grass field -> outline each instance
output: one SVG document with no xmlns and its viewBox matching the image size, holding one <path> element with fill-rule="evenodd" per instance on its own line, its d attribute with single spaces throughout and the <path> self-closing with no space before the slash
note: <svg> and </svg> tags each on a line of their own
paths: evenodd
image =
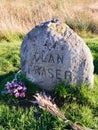
<svg viewBox="0 0 98 130">
<path fill-rule="evenodd" d="M 85 30 L 88 31 L 95 33 L 98 33 L 98 0 L 56 0 L 50 1 L 52 0 L 0 0 L 0 38 L 4 37 L 8 37 L 14 33 L 17 32 L 21 34 L 25 34 L 36 25 L 44 21 L 52 19 L 52 17 L 58 17 L 61 21 L 65 22 L 73 28 L 74 30 L 79 31 Z"/>
<path fill-rule="evenodd" d="M 95 36 L 94 38 L 90 38 L 86 39 L 85 40 L 87 44 L 90 48 L 92 52 L 94 58 L 95 72 L 95 82 L 93 90 L 89 90 L 88 91 L 87 86 L 83 85 L 82 89 L 77 89 L 73 86 L 72 88 L 68 88 L 65 84 L 60 84 L 54 91 L 55 95 L 54 97 L 61 102 L 63 97 L 63 104 L 60 108 L 67 118 L 76 123 L 84 127 L 88 127 L 93 129 L 96 130 L 98 129 L 98 70 L 97 66 L 98 62 L 98 37 Z M 47 129 L 54 130 L 59 130 L 70 129 L 67 125 L 66 123 L 65 123 L 57 117 L 54 117 L 47 112 L 42 110 L 37 107 L 32 106 L 32 105 L 27 103 L 26 99 L 28 99 L 28 97 L 24 100 L 20 100 L 20 102 L 16 101 L 18 100 L 12 97 L 13 96 L 5 95 L 1 95 L 0 93 L 0 130 L 28 130 L 49 130 Z M 18 70 L 20 70 L 20 51 L 21 39 L 17 41 L 14 41 L 13 43 L 2 40 L 0 43 L 0 92 L 4 88 L 7 81 L 11 81 Z M 34 88 L 34 86 L 30 83 L 24 80 L 25 83 L 28 88 L 28 90 L 27 95 L 30 95 L 32 93 L 34 93 L 31 87 Z M 37 121 L 34 113 L 37 111 L 39 111 L 42 113 L 40 118 Z M 32 94 L 31 96 L 29 96 L 29 99 L 32 100 L 33 96 Z M 65 89 L 62 89 L 62 85 L 63 87 Z M 34 91 L 38 91 L 36 90 L 38 89 L 34 90 Z"/>
</svg>

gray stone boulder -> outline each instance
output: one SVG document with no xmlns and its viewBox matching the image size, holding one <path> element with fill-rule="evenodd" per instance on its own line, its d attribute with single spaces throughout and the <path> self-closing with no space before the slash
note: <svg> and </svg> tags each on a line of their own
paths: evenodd
<svg viewBox="0 0 98 130">
<path fill-rule="evenodd" d="M 85 43 L 70 27 L 65 24 L 60 24 L 59 21 L 52 20 L 47 22 L 46 22 L 39 25 L 34 28 L 27 34 L 22 43 L 21 48 L 21 69 L 23 74 L 25 74 L 28 79 L 42 88 L 48 90 L 52 90 L 56 84 L 57 85 L 60 81 L 65 81 L 66 83 L 71 84 L 76 83 L 77 87 L 78 86 L 82 83 L 86 83 L 90 85 L 91 86 L 93 86 L 94 77 L 93 74 L 94 68 L 93 63 L 93 59 L 91 53 L 89 49 Z"/>
</svg>

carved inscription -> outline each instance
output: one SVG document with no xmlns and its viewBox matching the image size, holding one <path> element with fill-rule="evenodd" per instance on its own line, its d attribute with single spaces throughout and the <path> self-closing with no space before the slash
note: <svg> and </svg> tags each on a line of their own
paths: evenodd
<svg viewBox="0 0 98 130">
<path fill-rule="evenodd" d="M 71 73 L 70 71 L 65 71 L 65 78 L 67 82 L 69 82 L 73 79 L 70 78 L 72 78 Z"/>
<path fill-rule="evenodd" d="M 48 71 L 50 78 L 54 78 L 53 69 L 51 68 L 49 68 Z"/>
<path fill-rule="evenodd" d="M 54 58 L 52 54 L 50 54 L 49 58 L 48 63 L 55 63 Z"/>
<path fill-rule="evenodd" d="M 33 63 L 31 69 L 31 74 L 33 74 L 42 78 L 42 79 L 45 78 L 57 79 L 58 80 L 66 79 L 67 82 L 70 82 L 71 80 L 71 78 L 72 76 L 70 71 L 64 71 L 61 67 L 60 69 L 59 64 L 62 64 L 63 66 L 64 60 L 64 54 L 59 54 L 55 52 L 55 54 L 51 53 L 45 54 L 45 52 L 43 51 L 41 52 L 35 52 L 33 56 Z M 53 67 L 53 65 L 54 67 L 56 63 L 58 66 L 57 68 Z M 29 70 L 28 71 L 29 73 Z"/>
<path fill-rule="evenodd" d="M 55 78 L 53 79 L 61 80 L 63 76 L 63 79 L 66 79 L 67 82 L 70 82 L 71 80 L 71 72 L 69 71 L 65 71 L 61 69 L 49 68 L 48 68 L 41 66 L 36 66 L 32 67 L 31 73 L 35 74 L 33 75 L 41 76 L 42 78 L 49 77 L 52 79 Z"/>
<path fill-rule="evenodd" d="M 40 62 L 45 63 L 43 62 L 48 63 L 50 63 L 63 64 L 64 59 L 64 55 L 58 54 L 52 55 L 54 54 L 49 54 L 45 56 L 44 57 L 44 53 L 42 51 L 41 53 L 35 52 L 34 56 L 33 57 L 33 61 L 36 63 L 42 63 Z"/>
</svg>

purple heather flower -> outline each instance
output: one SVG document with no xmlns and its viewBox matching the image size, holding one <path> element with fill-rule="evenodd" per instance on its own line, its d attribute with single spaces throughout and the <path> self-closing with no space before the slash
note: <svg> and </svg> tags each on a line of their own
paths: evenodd
<svg viewBox="0 0 98 130">
<path fill-rule="evenodd" d="M 9 89 L 11 87 L 7 86 L 6 85 L 6 89 Z"/>
<path fill-rule="evenodd" d="M 25 97 L 25 93 L 27 89 L 23 84 L 22 82 L 15 82 L 11 81 L 13 82 L 7 82 L 7 84 L 5 85 L 8 92 L 8 93 L 13 94 L 14 94 L 15 97 Z"/>
<path fill-rule="evenodd" d="M 12 86 L 10 82 L 7 82 L 6 87 L 9 88 Z"/>
<path fill-rule="evenodd" d="M 17 88 L 18 90 L 22 90 L 23 88 L 23 87 L 19 85 Z"/>
<path fill-rule="evenodd" d="M 12 86 L 15 87 L 19 86 L 18 85 L 18 83 L 12 82 Z"/>
<path fill-rule="evenodd" d="M 23 87 L 23 91 L 26 91 L 28 89 L 25 87 Z"/>
<path fill-rule="evenodd" d="M 17 93 L 19 92 L 15 93 L 15 97 L 19 97 L 19 93 Z"/>
<path fill-rule="evenodd" d="M 8 93 L 11 93 L 11 91 L 12 90 L 8 89 Z"/>
<path fill-rule="evenodd" d="M 25 93 L 23 92 L 22 94 L 21 92 L 19 96 L 21 97 L 25 97 Z"/>
<path fill-rule="evenodd" d="M 18 91 L 19 90 L 15 89 L 14 88 L 13 93 L 17 93 Z"/>
</svg>

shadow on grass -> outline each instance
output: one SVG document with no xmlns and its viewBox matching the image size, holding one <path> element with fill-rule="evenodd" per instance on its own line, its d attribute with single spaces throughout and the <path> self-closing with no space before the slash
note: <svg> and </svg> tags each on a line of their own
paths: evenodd
<svg viewBox="0 0 98 130">
<path fill-rule="evenodd" d="M 11 81 L 13 78 L 16 72 L 12 72 L 12 71 L 8 73 L 3 75 L 0 75 L 0 92 L 5 86 L 6 82 Z"/>
<path fill-rule="evenodd" d="M 9 94 L 3 94 L 1 93 L 2 91 L 3 89 L 4 91 L 5 85 L 7 82 L 10 82 L 14 79 L 15 75 L 17 72 L 16 71 L 14 72 L 9 72 L 8 74 L 0 75 L 0 97 L 1 102 L 3 102 L 10 106 L 17 106 L 17 105 L 21 107 L 28 107 L 32 106 L 32 103 L 29 101 L 34 100 L 33 95 L 36 95 L 34 94 L 41 91 L 39 87 L 37 85 L 33 84 L 24 77 L 26 76 L 21 75 L 20 80 L 24 83 L 27 88 L 26 97 L 24 98 L 19 99 L 18 97 L 18 99 L 13 96 Z"/>
<path fill-rule="evenodd" d="M 98 74 L 98 57 L 95 57 L 94 60 L 94 73 L 97 74 Z"/>
<path fill-rule="evenodd" d="M 97 74 L 98 74 L 98 47 L 94 46 L 91 48 L 91 50 L 94 54 L 93 53 L 94 61 L 93 60 L 94 63 L 94 73 Z"/>
<path fill-rule="evenodd" d="M 87 44 L 91 51 L 93 56 L 94 62 L 93 60 L 94 64 L 94 73 L 97 74 L 98 74 L 98 44 L 93 42 L 94 43 L 90 42 L 92 43 L 87 42 Z"/>
<path fill-rule="evenodd" d="M 88 105 L 91 109 L 92 107 L 92 109 L 97 107 L 97 99 L 95 98 L 97 95 L 98 91 L 97 87 L 91 88 L 93 89 L 89 89 L 89 86 L 86 84 L 84 84 L 79 87 L 80 86 L 76 87 L 76 85 L 69 86 L 67 85 L 63 82 L 61 82 L 61 83 L 57 85 L 54 89 L 53 93 L 55 96 L 55 100 L 54 100 L 59 107 L 61 107 L 66 103 L 71 103 L 69 104 L 74 103 L 75 103 L 79 105 L 85 106 Z"/>
</svg>

